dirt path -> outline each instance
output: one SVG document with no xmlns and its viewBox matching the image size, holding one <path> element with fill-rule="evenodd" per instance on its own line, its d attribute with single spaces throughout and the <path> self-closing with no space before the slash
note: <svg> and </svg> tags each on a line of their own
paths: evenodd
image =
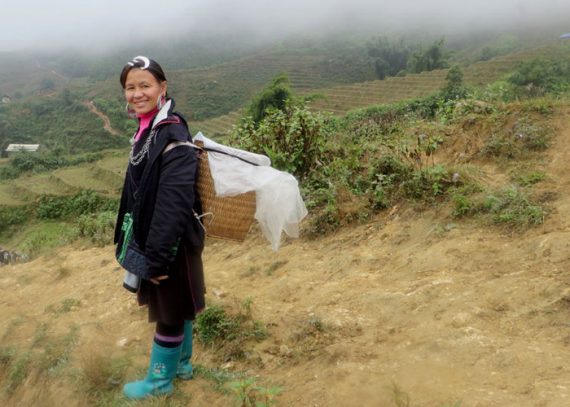
<svg viewBox="0 0 570 407">
<path fill-rule="evenodd" d="M 110 120 L 104 113 L 99 110 L 98 110 L 93 101 L 87 101 L 87 100 L 82 103 L 90 110 L 90 111 L 98 116 L 103 120 L 104 124 L 103 129 L 115 136 L 121 136 L 121 133 L 116 130 L 112 128 Z"/>
<path fill-rule="evenodd" d="M 258 377 L 264 385 L 281 386 L 280 406 L 395 406 L 393 391 L 399 389 L 410 397 L 410 406 L 512 407 L 558 407 L 570 405 L 570 290 L 569 261 L 570 178 L 567 169 L 570 158 L 570 113 L 565 111 L 553 120 L 559 130 L 544 160 L 544 170 L 551 176 L 545 187 L 556 194 L 547 223 L 522 235 L 508 235 L 472 224 L 452 221 L 444 211 L 421 212 L 395 208 L 366 225 L 345 229 L 324 239 L 287 241 L 276 254 L 257 233 L 240 245 L 227 242 L 209 241 L 204 254 L 209 304 L 230 304 L 251 299 L 253 316 L 267 325 L 270 337 L 253 348 L 244 362 L 234 362 L 224 367 Z M 0 269 L 0 331 L 4 343 L 29 346 L 42 323 L 48 321 L 50 336 L 66 334 L 73 323 L 80 328 L 70 364 L 78 368 L 90 354 L 133 355 L 136 367 L 145 368 L 152 328 L 132 297 L 120 287 L 121 278 L 114 261 L 111 247 L 96 249 L 65 248 L 53 257 Z M 5 403 L 43 401 L 49 405 L 82 405 L 70 382 L 54 382 L 46 388 L 34 386 L 31 379 Z M 234 399 L 214 390 L 210 381 L 200 378 L 176 386 L 191 395 L 191 405 L 228 407 Z M 216 367 L 211 349 L 196 346 L 195 363 Z M 66 300 L 74 305 L 66 312 L 56 312 Z M 307 333 L 308 326 L 319 327 L 318 334 Z"/>
</svg>

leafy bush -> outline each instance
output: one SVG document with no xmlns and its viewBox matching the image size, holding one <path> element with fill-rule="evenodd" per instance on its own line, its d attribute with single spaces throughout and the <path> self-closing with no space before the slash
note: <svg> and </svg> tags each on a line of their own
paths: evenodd
<svg viewBox="0 0 570 407">
<path fill-rule="evenodd" d="M 80 215 L 76 224 L 78 237 L 87 239 L 99 246 L 104 246 L 113 242 L 114 232 L 116 217 L 116 211 L 105 211 L 98 213 Z"/>
<path fill-rule="evenodd" d="M 251 312 L 251 302 L 246 300 L 241 306 L 237 312 L 229 312 L 221 306 L 217 305 L 211 306 L 207 308 L 197 316 L 195 324 L 195 329 L 198 339 L 204 344 L 214 346 L 222 352 L 221 358 L 225 360 L 240 359 L 245 355 L 247 342 L 251 340 L 262 340 L 267 336 L 267 332 L 264 326 L 259 322 L 252 319 Z"/>
<path fill-rule="evenodd" d="M 55 170 L 59 168 L 77 165 L 83 163 L 87 163 L 96 161 L 102 158 L 102 153 L 88 153 L 67 158 L 55 152 L 46 152 L 24 153 L 17 153 L 10 158 L 8 165 L 0 170 L 0 175 L 3 175 L 7 178 L 16 178 L 21 174 L 25 172 L 32 172 L 37 173 L 51 171 Z"/>
<path fill-rule="evenodd" d="M 1 233 L 10 227 L 23 224 L 28 220 L 32 213 L 31 207 L 27 206 L 20 206 L 16 207 L 0 207 L 0 233 Z"/>
<path fill-rule="evenodd" d="M 273 166 L 279 169 L 293 174 L 303 179 L 313 170 L 319 166 L 319 159 L 322 155 L 326 135 L 324 129 L 327 116 L 309 111 L 303 103 L 287 105 L 284 110 L 272 109 L 268 110 L 264 119 L 256 127 L 252 117 L 244 117 L 238 126 L 234 127 L 231 137 L 231 141 L 243 149 L 267 155 L 271 160 Z"/>
<path fill-rule="evenodd" d="M 567 90 L 570 85 L 570 59 L 550 59 L 538 58 L 533 60 L 520 63 L 512 73 L 507 77 L 507 81 L 518 87 L 521 95 L 536 96 L 546 93 L 561 93 Z"/>
<path fill-rule="evenodd" d="M 56 196 L 44 195 L 39 199 L 36 211 L 36 216 L 40 219 L 56 219 L 74 217 L 93 213 L 101 211 L 108 211 L 116 209 L 118 206 L 116 198 L 110 198 L 104 197 L 91 190 L 83 190 L 72 196 Z"/>
<path fill-rule="evenodd" d="M 465 194 L 457 194 L 453 196 L 455 207 L 453 215 L 457 217 L 482 215 L 490 224 L 503 225 L 515 230 L 524 230 L 537 225 L 542 224 L 546 215 L 546 209 L 539 203 L 533 201 L 525 191 L 513 186 L 510 186 L 497 192 L 489 193 L 485 195 L 469 196 Z"/>
<path fill-rule="evenodd" d="M 285 74 L 281 74 L 274 78 L 269 86 L 256 95 L 250 103 L 246 110 L 246 114 L 252 118 L 254 124 L 257 125 L 263 120 L 270 111 L 277 110 L 284 111 L 288 103 L 292 97 L 292 92 L 290 88 L 288 77 Z"/>
<path fill-rule="evenodd" d="M 493 134 L 489 137 L 481 151 L 483 155 L 494 157 L 502 157 L 511 159 L 521 157 L 523 154 L 531 152 L 542 151 L 548 147 L 551 133 L 550 129 L 533 121 L 528 117 L 523 117 L 515 122 L 511 130 L 501 129 L 501 131 Z"/>
</svg>

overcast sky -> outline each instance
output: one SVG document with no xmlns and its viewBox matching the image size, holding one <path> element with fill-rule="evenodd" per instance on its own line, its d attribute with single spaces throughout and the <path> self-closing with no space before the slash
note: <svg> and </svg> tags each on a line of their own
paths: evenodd
<svg viewBox="0 0 570 407">
<path fill-rule="evenodd" d="M 261 36 L 276 36 L 294 33 L 303 33 L 313 29 L 317 32 L 337 28 L 374 26 L 379 33 L 385 28 L 402 30 L 436 27 L 442 30 L 470 29 L 501 26 L 522 27 L 551 19 L 567 19 L 570 32 L 570 0 L 317 0 L 77 0 L 0 0 L 0 51 L 41 48 L 55 49 L 73 47 L 87 50 L 92 48 L 103 49 L 134 42 L 143 42 L 149 38 L 167 38 L 189 32 L 219 32 L 223 33 L 245 31 Z"/>
</svg>

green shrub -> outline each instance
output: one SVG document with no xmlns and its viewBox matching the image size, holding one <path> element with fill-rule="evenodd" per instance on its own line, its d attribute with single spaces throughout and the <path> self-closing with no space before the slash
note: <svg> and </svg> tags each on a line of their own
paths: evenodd
<svg viewBox="0 0 570 407">
<path fill-rule="evenodd" d="M 284 110 L 272 109 L 268 110 L 264 119 L 256 126 L 251 117 L 243 118 L 239 126 L 235 127 L 231 135 L 231 142 L 246 150 L 267 155 L 275 168 L 291 173 L 298 177 L 303 178 L 319 166 L 319 159 L 322 155 L 326 137 L 324 128 L 326 117 L 319 113 L 310 112 L 303 103 L 285 106 Z"/>
<path fill-rule="evenodd" d="M 0 208 L 0 233 L 4 232 L 4 231 L 10 227 L 24 224 L 29 218 L 32 214 L 32 210 L 29 206 L 25 206 L 9 207 L 4 206 Z"/>
<path fill-rule="evenodd" d="M 221 357 L 224 360 L 238 359 L 243 358 L 247 351 L 247 342 L 251 340 L 259 341 L 267 337 L 267 332 L 264 326 L 258 321 L 253 320 L 251 314 L 251 301 L 246 299 L 237 312 L 229 313 L 223 307 L 216 305 L 207 308 L 196 317 L 195 330 L 199 341 L 204 344 L 213 346 L 222 352 Z"/>
<path fill-rule="evenodd" d="M 113 242 L 116 217 L 116 211 L 105 211 L 98 213 L 81 215 L 77 220 L 76 224 L 78 237 L 87 239 L 99 246 L 104 246 Z"/>
<path fill-rule="evenodd" d="M 253 98 L 246 110 L 246 114 L 252 118 L 253 122 L 256 126 L 272 111 L 277 110 L 284 111 L 288 103 L 293 98 L 288 77 L 284 74 L 280 74 L 272 80 L 271 84 Z"/>
<path fill-rule="evenodd" d="M 533 202 L 527 194 L 521 190 L 514 187 L 508 187 L 496 194 L 488 196 L 484 203 L 484 209 L 492 215 L 493 222 L 497 224 L 504 224 L 516 229 L 523 229 L 543 223 L 546 211 L 540 204 Z"/>
<path fill-rule="evenodd" d="M 570 86 L 570 59 L 552 59 L 538 58 L 533 60 L 521 62 L 511 74 L 507 77 L 507 81 L 518 87 L 520 94 L 528 96 L 539 96 L 545 93 L 561 93 L 566 91 Z"/>
<path fill-rule="evenodd" d="M 53 248 L 67 244 L 74 240 L 74 229 L 69 225 L 64 223 L 48 222 L 47 221 L 32 226 L 30 229 L 26 229 L 19 245 L 20 250 L 29 257 L 34 257 L 40 255 Z"/>
<path fill-rule="evenodd" d="M 83 190 L 71 196 L 56 196 L 44 195 L 39 199 L 36 211 L 36 214 L 39 219 L 59 219 L 91 214 L 102 211 L 107 211 L 116 210 L 119 201 L 115 198 L 110 198 L 102 196 L 91 190 Z"/>
</svg>

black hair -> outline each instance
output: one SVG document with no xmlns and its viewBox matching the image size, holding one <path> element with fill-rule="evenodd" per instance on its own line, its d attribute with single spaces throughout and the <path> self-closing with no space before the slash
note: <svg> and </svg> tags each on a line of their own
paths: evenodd
<svg viewBox="0 0 570 407">
<path fill-rule="evenodd" d="M 124 66 L 120 75 L 120 82 L 123 89 L 125 88 L 126 81 L 128 73 L 134 68 L 145 70 L 152 74 L 155 79 L 160 83 L 167 81 L 166 77 L 162 68 L 157 62 L 147 57 L 141 56 L 137 56 L 130 61 Z"/>
</svg>

